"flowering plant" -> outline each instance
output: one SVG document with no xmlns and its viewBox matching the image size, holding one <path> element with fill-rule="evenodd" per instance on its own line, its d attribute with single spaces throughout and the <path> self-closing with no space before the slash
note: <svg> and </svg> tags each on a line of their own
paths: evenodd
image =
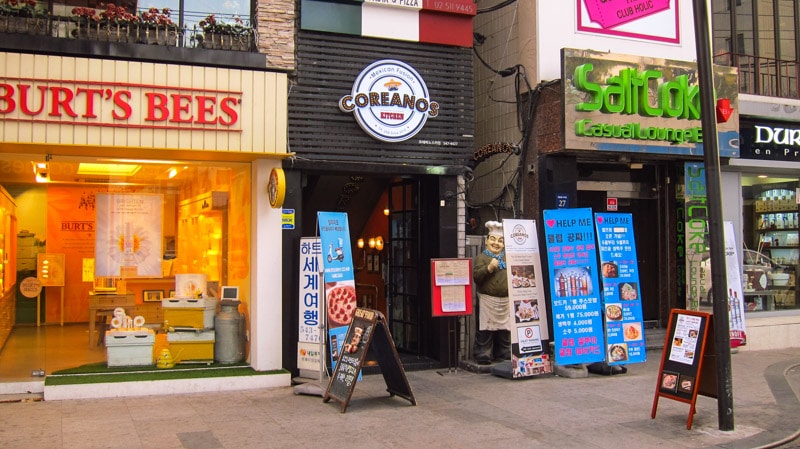
<svg viewBox="0 0 800 449">
<path fill-rule="evenodd" d="M 249 29 L 241 18 L 237 16 L 233 17 L 233 23 L 226 23 L 221 20 L 217 19 L 215 15 L 211 14 L 199 22 L 199 25 L 205 33 L 233 34 L 243 34 L 248 33 Z"/>
<path fill-rule="evenodd" d="M 79 7 L 73 8 L 72 13 L 75 18 L 80 21 L 95 22 L 112 23 L 118 25 L 124 25 L 137 24 L 140 22 L 140 18 L 134 14 L 128 12 L 126 8 L 122 6 L 117 6 L 112 3 L 107 4 L 99 4 L 98 6 L 105 9 L 98 14 L 96 9 L 84 7 Z"/>
<path fill-rule="evenodd" d="M 171 19 L 171 12 L 170 8 L 164 8 L 160 10 L 152 6 L 148 11 L 143 11 L 140 17 L 141 23 L 152 26 L 176 26 Z"/>
<path fill-rule="evenodd" d="M 43 8 L 38 8 L 36 0 L 0 0 L 0 16 L 10 16 L 27 17 L 31 18 L 36 17 L 46 17 L 46 12 Z"/>
</svg>

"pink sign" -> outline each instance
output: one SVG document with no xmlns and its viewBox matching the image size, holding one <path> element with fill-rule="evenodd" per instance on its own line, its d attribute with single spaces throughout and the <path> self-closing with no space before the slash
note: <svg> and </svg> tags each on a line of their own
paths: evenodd
<svg viewBox="0 0 800 449">
<path fill-rule="evenodd" d="M 610 28 L 642 18 L 661 11 L 669 9 L 669 0 L 584 0 L 588 14 L 592 21 L 597 23 L 604 29 Z"/>
</svg>

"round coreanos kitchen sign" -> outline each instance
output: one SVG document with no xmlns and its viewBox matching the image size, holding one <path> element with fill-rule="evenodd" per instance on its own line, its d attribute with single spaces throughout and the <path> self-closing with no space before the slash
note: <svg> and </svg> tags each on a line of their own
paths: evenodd
<svg viewBox="0 0 800 449">
<path fill-rule="evenodd" d="M 437 117 L 439 112 L 439 104 L 431 100 L 426 84 L 417 71 L 407 64 L 396 60 L 381 60 L 373 63 L 362 71 L 354 83 L 351 94 L 341 98 L 339 102 L 340 110 L 347 113 L 353 113 L 357 122 L 363 130 L 377 140 L 389 142 L 400 142 L 411 138 L 421 130 L 429 117 Z"/>
</svg>

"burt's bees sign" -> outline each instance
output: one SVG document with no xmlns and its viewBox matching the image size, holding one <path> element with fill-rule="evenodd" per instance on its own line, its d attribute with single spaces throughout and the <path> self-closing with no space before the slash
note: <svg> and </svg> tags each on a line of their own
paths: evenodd
<svg viewBox="0 0 800 449">
<path fill-rule="evenodd" d="M 0 52 L 0 124 L 5 130 L 4 141 L 19 143 L 149 147 L 153 148 L 232 151 L 255 153 L 286 153 L 286 120 L 287 98 L 286 75 L 277 73 L 135 62 L 85 59 Z"/>
<path fill-rule="evenodd" d="M 409 139 L 421 131 L 428 118 L 436 118 L 439 113 L 439 104 L 431 99 L 425 82 L 418 72 L 408 64 L 394 60 L 380 60 L 371 64 L 361 71 L 353 86 L 351 93 L 342 97 L 339 102 L 339 107 L 342 112 L 353 113 L 358 124 L 365 132 L 377 140 L 389 142 L 401 142 Z"/>
</svg>

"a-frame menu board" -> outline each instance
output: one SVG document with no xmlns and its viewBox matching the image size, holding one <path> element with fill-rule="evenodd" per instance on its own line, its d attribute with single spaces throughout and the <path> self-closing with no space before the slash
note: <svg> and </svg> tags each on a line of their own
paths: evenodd
<svg viewBox="0 0 800 449">
<path fill-rule="evenodd" d="M 687 423 L 687 429 L 691 429 L 695 410 L 697 394 L 716 398 L 716 377 L 713 336 L 713 315 L 704 312 L 676 309 L 672 309 L 670 316 L 651 414 L 651 418 L 655 418 L 659 397 L 663 397 L 690 404 L 690 408 Z"/>
<path fill-rule="evenodd" d="M 354 390 L 357 378 L 367 354 L 371 351 L 377 361 L 387 386 L 387 391 L 392 396 L 397 395 L 410 401 L 413 405 L 417 405 L 383 314 L 375 310 L 362 308 L 357 308 L 347 332 L 342 350 L 323 398 L 324 403 L 332 399 L 341 403 L 341 412 L 344 413 Z"/>
</svg>

